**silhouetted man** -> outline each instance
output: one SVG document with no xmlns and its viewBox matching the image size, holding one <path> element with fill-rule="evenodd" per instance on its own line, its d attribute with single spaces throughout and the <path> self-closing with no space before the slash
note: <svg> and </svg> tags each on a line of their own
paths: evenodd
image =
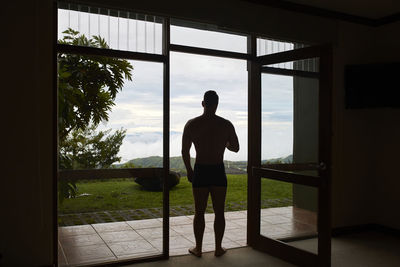
<svg viewBox="0 0 400 267">
<path fill-rule="evenodd" d="M 237 136 L 234 127 L 231 122 L 215 114 L 218 104 L 218 96 L 215 91 L 207 91 L 202 102 L 204 109 L 204 113 L 200 116 L 188 121 L 184 129 L 182 141 L 182 156 L 186 167 L 188 179 L 192 184 L 195 207 L 194 223 L 193 223 L 196 246 L 189 249 L 189 252 L 199 257 L 202 255 L 202 242 L 205 225 L 204 214 L 206 209 L 209 192 L 211 195 L 215 216 L 214 226 L 215 238 L 215 256 L 222 256 L 226 251 L 221 245 L 224 233 L 225 227 L 224 209 L 227 185 L 227 180 L 223 160 L 225 148 L 235 152 L 239 152 L 239 145 Z M 190 149 L 192 142 L 196 150 L 196 158 L 195 165 L 193 170 L 190 163 Z"/>
</svg>

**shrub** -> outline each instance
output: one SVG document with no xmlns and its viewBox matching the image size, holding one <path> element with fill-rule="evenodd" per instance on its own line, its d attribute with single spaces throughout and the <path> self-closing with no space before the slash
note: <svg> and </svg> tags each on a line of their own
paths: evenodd
<svg viewBox="0 0 400 267">
<path fill-rule="evenodd" d="M 159 192 L 163 190 L 163 177 L 150 177 L 152 178 L 146 177 L 137 177 L 133 180 L 144 188 L 144 190 L 151 191 L 157 191 Z M 169 189 L 173 188 L 175 186 L 180 183 L 180 175 L 179 173 L 170 171 L 169 176 L 169 186 L 168 184 Z"/>
</svg>

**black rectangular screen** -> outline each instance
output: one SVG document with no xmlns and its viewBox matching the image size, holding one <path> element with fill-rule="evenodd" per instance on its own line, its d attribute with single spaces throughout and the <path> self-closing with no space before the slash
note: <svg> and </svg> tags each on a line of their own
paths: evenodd
<svg viewBox="0 0 400 267">
<path fill-rule="evenodd" d="M 345 106 L 349 109 L 374 108 L 381 108 L 385 107 L 400 108 L 400 63 L 385 63 L 381 64 L 349 65 L 345 67 Z"/>
</svg>

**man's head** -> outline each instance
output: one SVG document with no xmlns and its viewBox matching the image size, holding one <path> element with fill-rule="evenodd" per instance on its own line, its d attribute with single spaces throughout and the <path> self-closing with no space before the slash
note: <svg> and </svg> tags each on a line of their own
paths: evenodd
<svg viewBox="0 0 400 267">
<path fill-rule="evenodd" d="M 208 110 L 215 112 L 217 108 L 218 104 L 219 98 L 216 92 L 212 90 L 208 90 L 210 91 L 205 92 L 203 101 L 202 102 L 203 107 Z"/>
</svg>

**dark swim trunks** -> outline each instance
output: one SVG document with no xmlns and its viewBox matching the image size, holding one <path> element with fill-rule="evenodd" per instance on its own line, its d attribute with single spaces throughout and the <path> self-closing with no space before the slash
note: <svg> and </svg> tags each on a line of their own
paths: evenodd
<svg viewBox="0 0 400 267">
<path fill-rule="evenodd" d="M 192 186 L 196 188 L 198 187 L 202 187 L 217 186 L 227 187 L 227 179 L 225 171 L 225 168 L 223 163 L 219 164 L 195 164 L 194 169 L 194 177 L 192 182 Z"/>
</svg>

